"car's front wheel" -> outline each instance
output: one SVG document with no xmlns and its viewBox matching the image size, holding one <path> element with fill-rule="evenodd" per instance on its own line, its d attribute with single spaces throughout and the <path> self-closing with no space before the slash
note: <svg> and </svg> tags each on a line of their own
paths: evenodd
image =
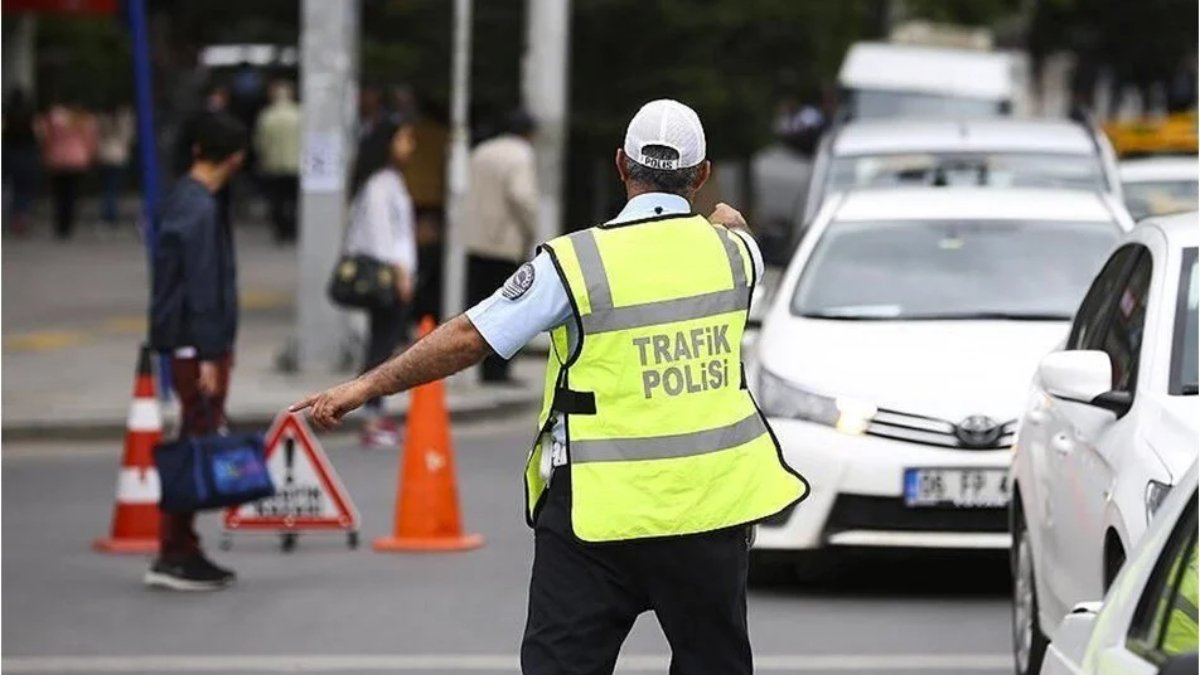
<svg viewBox="0 0 1200 675">
<path fill-rule="evenodd" d="M 1023 515 L 1018 511 L 1014 520 L 1013 545 L 1015 549 L 1013 553 L 1013 601 L 1012 624 L 1015 666 L 1017 675 L 1036 675 L 1040 670 L 1048 642 L 1038 619 L 1038 602 L 1032 551 L 1028 531 L 1023 520 Z"/>
</svg>

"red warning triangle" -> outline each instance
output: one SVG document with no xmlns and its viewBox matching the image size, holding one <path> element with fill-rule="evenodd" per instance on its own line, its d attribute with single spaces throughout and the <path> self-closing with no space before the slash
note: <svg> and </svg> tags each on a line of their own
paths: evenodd
<svg viewBox="0 0 1200 675">
<path fill-rule="evenodd" d="M 302 416 L 285 412 L 275 419 L 264 440 L 266 463 L 276 489 L 276 495 L 227 510 L 224 517 L 224 527 L 230 531 L 247 530 L 291 531 L 314 530 L 357 530 L 361 517 L 313 433 Z"/>
</svg>

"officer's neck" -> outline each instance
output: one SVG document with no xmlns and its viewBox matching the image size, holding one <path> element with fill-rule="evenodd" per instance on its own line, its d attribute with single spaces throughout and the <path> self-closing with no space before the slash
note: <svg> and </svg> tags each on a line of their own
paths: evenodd
<svg viewBox="0 0 1200 675">
<path fill-rule="evenodd" d="M 691 204 L 694 196 L 694 192 L 690 192 L 685 195 L 678 195 L 675 193 L 669 193 L 653 189 L 637 183 L 628 182 L 625 184 L 627 195 L 627 201 L 631 200 L 641 195 L 654 193 L 661 194 L 669 194 L 675 196 L 679 196 L 684 198 Z"/>
</svg>

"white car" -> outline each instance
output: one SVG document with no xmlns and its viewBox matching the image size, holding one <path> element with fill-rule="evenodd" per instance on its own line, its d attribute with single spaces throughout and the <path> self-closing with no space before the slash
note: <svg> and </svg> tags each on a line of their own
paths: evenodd
<svg viewBox="0 0 1200 675">
<path fill-rule="evenodd" d="M 1165 501 L 1134 555 L 1125 565 L 1102 602 L 1090 602 L 1077 605 L 1055 632 L 1041 670 L 1041 675 L 1152 675 L 1156 673 L 1186 673 L 1190 675 L 1197 673 L 1197 464 L 1193 466 Z"/>
<path fill-rule="evenodd" d="M 1024 120 L 999 118 L 964 120 L 866 120 L 846 122 L 827 133 L 819 146 L 798 225 L 807 226 L 828 194 L 858 188 L 886 186 L 954 185 L 983 185 L 1003 187 L 1034 187 L 1100 190 L 1119 196 L 1121 191 L 1115 155 L 1108 140 L 1099 131 L 1083 123 L 1066 120 Z"/>
<path fill-rule="evenodd" d="M 1014 539 L 1014 648 L 1020 673 L 1035 673 L 1046 644 L 1045 630 L 1056 626 L 1076 603 L 1100 598 L 1141 536 L 1163 497 L 1197 458 L 1200 429 L 1200 400 L 1197 396 L 1197 214 L 1145 220 L 1113 251 L 1081 303 L 1065 343 L 1041 359 L 1013 450 L 1011 520 Z"/>
<path fill-rule="evenodd" d="M 1118 167 L 1126 205 L 1135 219 L 1151 216 L 1158 216 L 1196 210 L 1200 204 L 1200 164 L 1195 157 L 1156 157 L 1121 161 Z"/>
<path fill-rule="evenodd" d="M 866 191 L 832 196 L 785 273 L 747 368 L 748 380 L 791 465 L 811 481 L 811 495 L 798 506 L 760 524 L 754 549 L 760 562 L 826 547 L 855 546 L 1007 549 L 1010 541 L 1007 521 L 1009 449 L 1029 378 L 1041 355 L 1063 339 L 1072 313 L 1104 254 L 1131 223 L 1123 208 L 1106 194 L 1073 191 L 984 188 L 909 188 Z"/>
</svg>

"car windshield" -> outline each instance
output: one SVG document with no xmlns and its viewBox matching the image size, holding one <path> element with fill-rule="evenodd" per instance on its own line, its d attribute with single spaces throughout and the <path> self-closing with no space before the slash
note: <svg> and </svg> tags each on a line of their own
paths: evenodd
<svg viewBox="0 0 1200 675">
<path fill-rule="evenodd" d="M 805 317 L 850 320 L 991 319 L 1066 320 L 1071 317 L 1118 234 L 1114 224 L 1099 222 L 977 221 L 929 221 L 835 222 L 825 231 L 799 279 L 792 300 L 792 313 Z"/>
<path fill-rule="evenodd" d="M 911 92 L 863 89 L 856 89 L 849 92 L 852 117 L 859 118 L 921 117 L 953 118 L 989 116 L 996 116 L 1005 113 L 1005 104 L 1000 101 Z"/>
<path fill-rule="evenodd" d="M 841 191 L 852 188 L 911 185 L 956 185 L 1018 187 L 1056 187 L 1098 190 L 1106 190 L 1101 164 L 1096 156 L 1041 153 L 907 153 L 901 154 L 849 156 L 835 159 L 831 166 L 828 192 Z"/>
<path fill-rule="evenodd" d="M 1195 180 L 1128 182 L 1123 185 L 1127 208 L 1136 219 L 1196 210 L 1198 205 L 1198 191 L 1200 184 Z"/>
<path fill-rule="evenodd" d="M 1175 322 L 1171 380 L 1171 393 L 1175 395 L 1197 395 L 1200 378 L 1198 364 L 1198 315 L 1200 315 L 1200 290 L 1197 265 L 1197 247 L 1192 247 L 1184 250 Z"/>
</svg>

